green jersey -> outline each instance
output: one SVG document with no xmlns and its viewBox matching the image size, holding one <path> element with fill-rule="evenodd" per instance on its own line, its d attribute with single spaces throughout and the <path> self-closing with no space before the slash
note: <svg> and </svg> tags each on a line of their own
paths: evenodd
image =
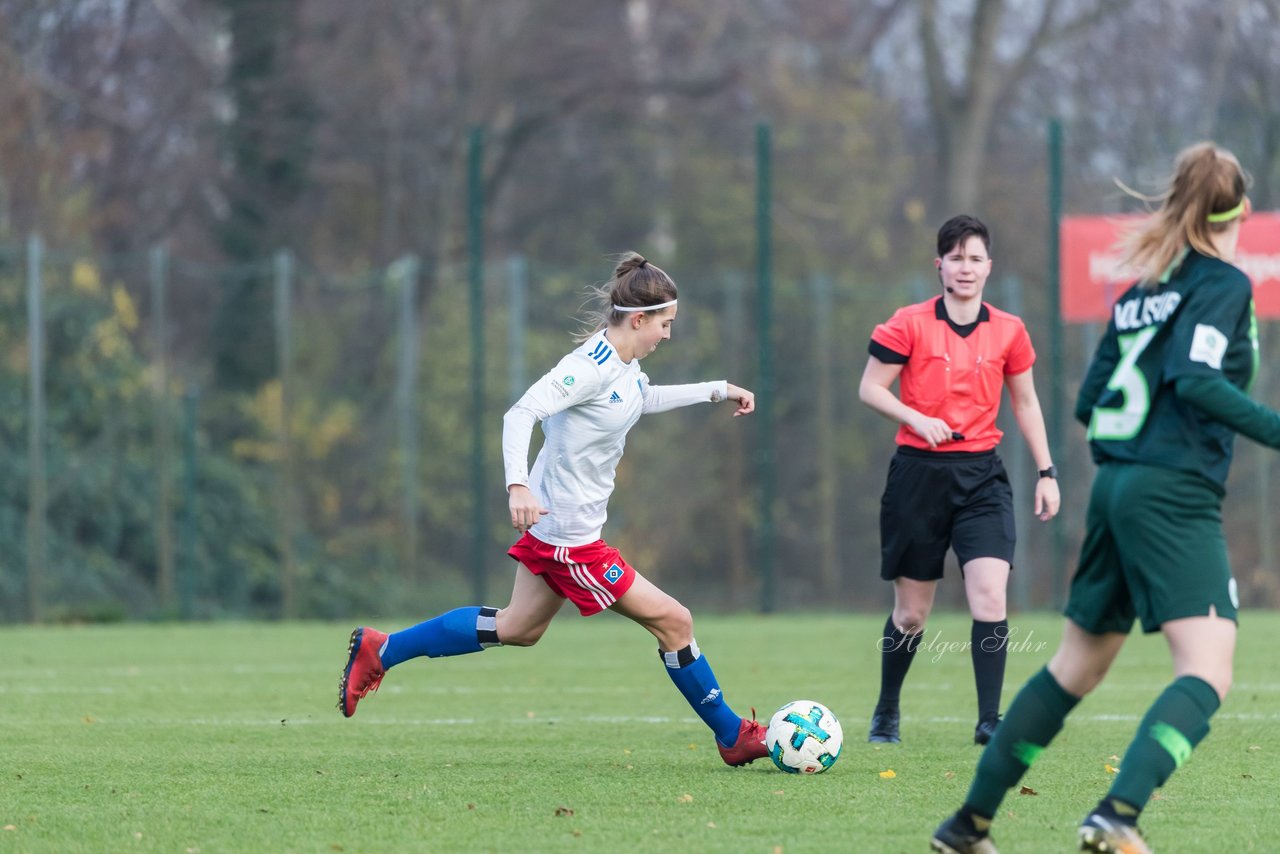
<svg viewBox="0 0 1280 854">
<path fill-rule="evenodd" d="M 1114 305 L 1110 322 L 1082 384 L 1076 407 L 1076 417 L 1088 425 L 1088 436 L 1095 462 L 1127 461 L 1202 474 L 1223 490 L 1230 466 L 1235 431 L 1179 398 L 1173 385 L 1182 377 L 1219 377 L 1246 391 L 1258 366 L 1257 331 L 1250 280 L 1241 270 L 1226 262 L 1190 250 L 1154 287 L 1134 285 Z"/>
</svg>

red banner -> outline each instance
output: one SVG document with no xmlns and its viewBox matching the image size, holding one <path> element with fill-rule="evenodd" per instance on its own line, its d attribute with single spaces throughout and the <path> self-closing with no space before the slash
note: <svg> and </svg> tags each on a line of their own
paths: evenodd
<svg viewBox="0 0 1280 854">
<path fill-rule="evenodd" d="M 1080 216 L 1064 217 L 1061 222 L 1061 307 L 1064 320 L 1068 322 L 1108 321 L 1111 305 L 1137 278 L 1133 271 L 1122 268 L 1115 244 L 1125 223 L 1133 221 L 1135 216 Z M 1280 318 L 1280 212 L 1255 213 L 1242 224 L 1239 245 L 1234 263 L 1248 274 L 1253 284 L 1256 310 L 1259 318 Z"/>
</svg>

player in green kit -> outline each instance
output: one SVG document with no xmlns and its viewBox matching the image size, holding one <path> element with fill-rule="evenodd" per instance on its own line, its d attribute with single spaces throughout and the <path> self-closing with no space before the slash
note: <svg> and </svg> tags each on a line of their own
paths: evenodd
<svg viewBox="0 0 1280 854">
<path fill-rule="evenodd" d="M 1241 224 L 1251 212 L 1246 176 L 1233 154 L 1206 142 L 1181 151 L 1160 208 L 1126 238 L 1127 259 L 1143 277 L 1115 303 L 1110 324 L 1082 384 L 1075 415 L 1086 425 L 1097 469 L 1087 514 L 1087 529 L 1076 574 L 1071 582 L 1063 640 L 1050 663 L 1022 687 L 981 757 L 965 805 L 934 832 L 932 849 L 950 854 L 994 854 L 988 831 L 1001 801 L 1060 730 L 1070 710 L 1103 679 L 1137 618 L 1144 632 L 1162 631 L 1171 650 L 1175 678 L 1149 708 L 1126 752 L 1112 787 L 1078 828 L 1081 850 L 1127 854 L 1151 852 L 1137 829 L 1137 819 L 1155 791 L 1184 763 L 1209 730 L 1209 722 L 1231 685 L 1238 601 L 1228 561 L 1220 513 L 1236 432 L 1280 449 L 1280 415 L 1246 395 L 1259 363 L 1251 282 L 1233 263 Z"/>
</svg>

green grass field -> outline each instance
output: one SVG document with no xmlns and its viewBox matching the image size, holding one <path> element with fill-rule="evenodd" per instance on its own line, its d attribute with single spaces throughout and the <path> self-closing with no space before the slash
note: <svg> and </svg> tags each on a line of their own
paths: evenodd
<svg viewBox="0 0 1280 854">
<path fill-rule="evenodd" d="M 718 674 L 728 702 L 743 714 L 754 704 L 763 718 L 790 698 L 818 699 L 840 715 L 847 735 L 843 755 L 829 774 L 804 778 L 782 774 L 765 761 L 734 770 L 721 764 L 709 734 L 672 688 L 646 632 L 611 614 L 585 621 L 566 610 L 534 649 L 496 649 L 460 658 L 411 661 L 393 671 L 350 721 L 333 707 L 349 624 L 204 624 L 0 629 L 5 656 L 0 673 L 0 852 L 473 851 L 924 852 L 934 825 L 961 802 L 980 749 L 972 744 L 974 705 L 966 617 L 936 615 L 904 691 L 903 745 L 872 746 L 863 739 L 878 683 L 877 637 L 884 616 L 703 617 L 696 623 L 699 642 Z M 1156 852 L 1274 851 L 1280 843 L 1280 818 L 1273 804 L 1280 782 L 1279 614 L 1250 612 L 1244 618 L 1234 692 L 1215 719 L 1213 733 L 1146 811 L 1143 826 Z M 993 832 L 1004 853 L 1073 850 L 1076 823 L 1104 792 L 1141 713 L 1171 677 L 1162 640 L 1135 636 L 1105 684 L 1079 707 L 1056 742 L 1023 781 L 1037 794 L 1011 794 Z M 1060 628 L 1056 616 L 1023 615 L 1011 655 L 1004 702 L 1052 653 Z"/>
</svg>

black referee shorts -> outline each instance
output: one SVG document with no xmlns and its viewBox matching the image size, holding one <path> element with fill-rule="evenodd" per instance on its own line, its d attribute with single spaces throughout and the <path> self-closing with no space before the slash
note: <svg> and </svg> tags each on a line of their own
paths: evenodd
<svg viewBox="0 0 1280 854">
<path fill-rule="evenodd" d="M 975 452 L 928 451 L 900 446 L 890 463 L 880 514 L 882 562 L 881 577 L 887 581 L 902 577 L 926 582 L 943 578 L 947 548 L 953 548 L 961 566 L 974 559 L 986 557 L 997 558 L 1012 564 L 1016 539 L 1011 487 L 1002 463 L 995 451 Z"/>
</svg>

